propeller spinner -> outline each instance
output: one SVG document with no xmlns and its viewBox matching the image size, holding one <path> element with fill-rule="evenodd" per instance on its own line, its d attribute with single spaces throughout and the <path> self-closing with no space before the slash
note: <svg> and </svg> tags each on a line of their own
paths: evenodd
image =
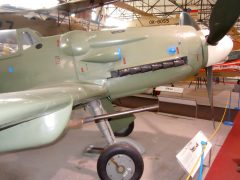
<svg viewBox="0 0 240 180">
<path fill-rule="evenodd" d="M 209 34 L 207 38 L 208 48 L 208 61 L 206 66 L 207 84 L 207 88 L 209 100 L 211 106 L 212 116 L 212 120 L 214 121 L 213 95 L 212 82 L 213 73 L 212 70 L 212 65 L 213 65 L 220 62 L 225 59 L 227 55 L 231 52 L 233 45 L 232 40 L 227 36 L 225 36 L 227 33 L 235 23 L 240 14 L 240 1 L 238 0 L 218 0 L 214 6 L 211 15 L 209 22 L 210 33 Z"/>
<path fill-rule="evenodd" d="M 240 12 L 240 1 L 238 0 L 218 0 L 214 6 L 211 15 L 209 22 L 210 33 L 209 34 L 207 38 L 208 48 L 208 61 L 206 66 L 207 84 L 207 88 L 209 100 L 211 108 L 213 124 L 215 128 L 214 118 L 213 95 L 212 80 L 213 78 L 212 65 L 213 65 L 220 62 L 225 59 L 227 55 L 231 52 L 233 45 L 232 40 L 227 36 L 225 36 L 230 29 L 232 27 L 239 16 Z"/>
<path fill-rule="evenodd" d="M 206 66 L 207 84 L 207 88 L 209 100 L 211 106 L 212 116 L 212 120 L 214 121 L 213 97 L 212 84 L 212 76 L 213 78 L 212 69 L 212 65 L 219 63 L 224 60 L 231 51 L 233 46 L 232 40 L 227 36 L 225 36 L 230 29 L 238 18 L 240 14 L 240 0 L 218 0 L 214 6 L 210 17 L 209 24 L 210 31 L 201 30 L 206 37 L 207 37 L 206 41 L 208 46 L 208 60 Z M 190 16 L 185 12 L 183 12 L 180 17 L 180 25 L 190 25 L 194 27 L 197 31 L 201 29 L 198 26 Z"/>
</svg>

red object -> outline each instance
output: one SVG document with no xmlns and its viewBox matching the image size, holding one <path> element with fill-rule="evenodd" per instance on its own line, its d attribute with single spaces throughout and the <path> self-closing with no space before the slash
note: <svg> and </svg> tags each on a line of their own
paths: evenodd
<svg viewBox="0 0 240 180">
<path fill-rule="evenodd" d="M 177 54 L 179 54 L 179 48 L 177 46 L 176 51 L 177 49 Z"/>
<path fill-rule="evenodd" d="M 239 72 L 240 70 L 240 59 L 236 59 L 238 60 L 235 60 L 227 62 L 214 65 L 213 66 L 213 71 L 214 73 L 219 72 Z M 205 71 L 205 69 L 200 69 L 200 72 L 204 73 Z"/>
<path fill-rule="evenodd" d="M 205 179 L 206 180 L 240 180 L 240 171 L 237 171 L 237 169 L 240 169 L 240 113 L 238 113 L 234 121 L 234 125 L 224 143 L 213 163 Z"/>
<path fill-rule="evenodd" d="M 123 64 L 126 64 L 126 58 L 124 56 L 123 60 Z"/>
<path fill-rule="evenodd" d="M 57 47 L 60 47 L 60 40 L 58 38 L 57 43 Z"/>
<path fill-rule="evenodd" d="M 197 13 L 199 11 L 197 10 L 191 10 L 190 13 Z"/>
</svg>

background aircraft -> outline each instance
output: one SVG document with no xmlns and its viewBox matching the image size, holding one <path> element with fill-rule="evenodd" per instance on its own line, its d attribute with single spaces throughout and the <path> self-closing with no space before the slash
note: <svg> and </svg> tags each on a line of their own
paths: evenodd
<svg viewBox="0 0 240 180">
<path fill-rule="evenodd" d="M 57 10 L 60 11 L 71 13 L 78 13 L 83 11 L 88 10 L 105 5 L 113 3 L 119 1 L 117 0 L 86 0 L 68 1 L 60 0 L 60 4 L 58 5 Z M 55 7 L 52 9 L 56 9 Z"/>
<path fill-rule="evenodd" d="M 216 77 L 240 77 L 240 59 L 236 59 L 236 60 L 229 61 L 229 60 L 226 62 L 221 64 L 217 64 L 213 66 L 213 76 Z M 196 76 L 201 77 L 206 77 L 205 74 L 206 73 L 204 69 L 201 69 L 198 75 Z"/>
<path fill-rule="evenodd" d="M 217 64 L 213 65 L 213 77 L 234 77 L 239 77 L 240 75 L 240 51 L 232 51 L 228 56 L 228 57 L 224 62 Z M 198 80 L 203 81 L 201 80 L 205 81 L 206 75 L 206 71 L 203 67 L 202 70 L 201 68 L 198 74 L 197 74 L 193 77 L 189 77 L 188 76 L 187 81 L 191 80 L 192 82 L 193 80 L 200 81 Z"/>
<path fill-rule="evenodd" d="M 0 74 L 0 115 L 0 152 L 24 149 L 48 144 L 56 140 L 61 134 L 65 128 L 73 108 L 80 105 L 85 106 L 95 117 L 105 114 L 107 110 L 102 102 L 111 105 L 108 100 L 142 92 L 151 87 L 184 79 L 197 73 L 200 68 L 206 67 L 208 75 L 208 88 L 209 96 L 212 103 L 212 66 L 225 58 L 232 49 L 232 41 L 225 35 L 239 16 L 239 8 L 240 2 L 236 0 L 218 0 L 214 7 L 210 21 L 210 33 L 207 38 L 201 33 L 200 29 L 187 13 L 183 13 L 181 17 L 181 26 L 152 27 L 110 31 L 94 32 L 73 31 L 60 35 L 48 37 L 39 37 L 36 32 L 29 29 L 9 30 L 0 30 Z M 99 157 L 97 165 L 98 173 L 101 179 L 139 179 L 143 172 L 143 161 L 139 152 L 131 145 L 127 143 L 119 143 L 118 144 L 108 120 L 101 118 L 95 121 L 99 129 L 106 139 L 108 145 Z M 84 118 L 83 123 L 92 121 Z M 127 130 L 130 124 L 125 124 Z"/>
<path fill-rule="evenodd" d="M 57 19 L 50 18 L 44 19 L 46 20 L 35 17 L 29 18 L 23 16 L 23 15 L 12 13 L 2 13 L 0 16 L 0 29 L 14 29 L 25 28 L 27 27 L 37 31 L 38 32 L 42 35 L 45 36 L 50 36 L 60 34 L 67 32 L 71 30 L 86 30 L 85 28 L 78 23 L 71 22 L 70 24 L 64 23 L 58 24 Z"/>
<path fill-rule="evenodd" d="M 50 12 L 48 11 L 57 12 L 55 13 L 59 12 L 63 14 L 65 14 L 78 13 L 83 11 L 88 10 L 105 5 L 113 3 L 119 1 L 117 0 L 59 0 L 59 4 L 56 4 L 56 6 L 45 8 L 38 7 L 36 8 L 32 8 L 32 6 L 22 7 L 16 7 L 16 5 L 12 5 L 8 3 L 5 4 L 1 3 L 1 8 L 0 12 L 17 12 L 21 13 L 26 12 L 36 12 L 41 14 L 45 14 Z M 19 3 L 16 4 L 19 6 Z"/>
<path fill-rule="evenodd" d="M 220 82 L 220 78 L 222 78 L 222 82 L 225 83 L 225 82 L 224 78 L 231 77 L 236 77 L 234 78 L 240 77 L 240 51 L 238 50 L 236 51 L 232 51 L 228 56 L 225 61 L 225 62 L 213 65 L 212 71 L 213 73 L 212 75 L 215 79 L 216 83 Z M 193 81 L 196 81 L 196 85 L 195 88 L 201 87 L 201 85 L 206 83 L 206 69 L 202 68 L 196 75 L 192 77 L 189 77 L 185 80 L 188 82 L 190 81 L 189 87 L 192 85 Z M 234 39 L 233 42 L 234 44 Z M 234 49 L 234 46 L 233 47 Z"/>
<path fill-rule="evenodd" d="M 88 15 L 92 13 L 87 11 L 89 10 L 106 5 L 118 1 L 116 0 L 95 0 L 91 1 L 85 0 L 79 0 L 77 1 L 60 1 L 60 4 L 56 7 L 48 9 L 40 9 L 34 10 L 19 8 L 12 6 L 6 5 L 0 6 L 0 29 L 9 29 L 30 28 L 37 31 L 44 36 L 50 36 L 67 32 L 73 30 L 88 30 L 90 25 L 91 17 Z M 78 14 L 81 13 L 87 20 L 83 23 L 76 22 L 73 17 L 70 16 L 73 14 Z M 24 17 L 25 14 L 29 17 Z"/>
</svg>

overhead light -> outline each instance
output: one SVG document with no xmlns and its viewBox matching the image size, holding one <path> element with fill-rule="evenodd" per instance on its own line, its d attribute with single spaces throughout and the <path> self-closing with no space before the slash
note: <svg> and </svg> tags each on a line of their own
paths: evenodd
<svg viewBox="0 0 240 180">
<path fill-rule="evenodd" d="M 58 0 L 43 0 L 39 1 L 27 0 L 20 0 L 22 1 L 18 0 L 19 1 L 13 0 L 1 0 L 0 2 L 0 6 L 6 5 L 15 7 L 20 8 L 28 9 L 30 10 L 43 9 L 47 9 L 57 6 L 59 4 Z"/>
</svg>

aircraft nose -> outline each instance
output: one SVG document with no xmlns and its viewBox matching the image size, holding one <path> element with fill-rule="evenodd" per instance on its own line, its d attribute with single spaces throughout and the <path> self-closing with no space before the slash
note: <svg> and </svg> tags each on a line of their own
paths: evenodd
<svg viewBox="0 0 240 180">
<path fill-rule="evenodd" d="M 218 63 L 222 62 L 226 59 L 228 55 L 231 51 L 233 47 L 233 42 L 229 36 L 225 35 L 218 43 L 217 45 L 213 46 L 212 45 L 208 45 L 208 59 L 206 67 L 211 66 Z"/>
</svg>

